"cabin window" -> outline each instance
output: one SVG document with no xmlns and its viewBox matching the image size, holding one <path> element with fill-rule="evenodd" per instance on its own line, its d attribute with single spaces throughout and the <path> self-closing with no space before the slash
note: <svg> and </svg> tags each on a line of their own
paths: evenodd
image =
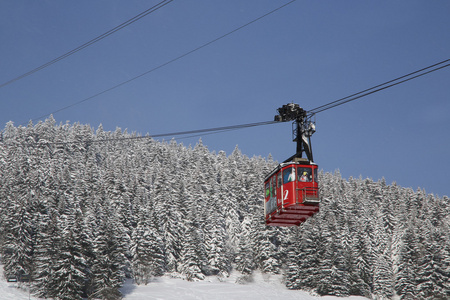
<svg viewBox="0 0 450 300">
<path fill-rule="evenodd" d="M 270 181 L 267 181 L 265 187 L 266 190 L 265 193 L 266 198 L 270 196 Z"/>
<path fill-rule="evenodd" d="M 298 181 L 301 182 L 311 182 L 312 180 L 312 172 L 311 168 L 303 167 L 298 167 Z"/>
<path fill-rule="evenodd" d="M 295 169 L 296 168 L 290 167 L 283 170 L 283 180 L 284 184 L 294 181 L 295 181 L 296 177 L 295 173 Z"/>
<path fill-rule="evenodd" d="M 276 176 L 273 176 L 271 180 L 272 198 L 273 197 L 277 196 L 276 195 Z"/>
<path fill-rule="evenodd" d="M 277 176 L 278 184 L 277 182 L 277 186 L 279 189 L 282 185 L 282 178 L 281 173 L 278 173 Z"/>
<path fill-rule="evenodd" d="M 318 182 L 318 169 L 316 169 L 318 168 L 314 169 L 314 181 L 317 182 Z"/>
</svg>

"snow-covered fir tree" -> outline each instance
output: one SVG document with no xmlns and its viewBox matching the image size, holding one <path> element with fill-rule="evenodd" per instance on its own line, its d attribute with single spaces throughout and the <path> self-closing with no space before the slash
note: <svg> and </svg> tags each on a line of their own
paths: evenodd
<svg viewBox="0 0 450 300">
<path fill-rule="evenodd" d="M 159 142 L 117 129 L 113 132 L 80 124 L 58 124 L 52 117 L 43 122 L 16 127 L 11 122 L 6 125 L 0 145 L 0 251 L 5 277 L 30 282 L 32 292 L 37 296 L 58 299 L 121 299 L 120 288 L 125 277 L 133 278 L 137 284 L 146 284 L 156 277 L 168 273 L 191 280 L 200 280 L 208 276 L 227 277 L 232 272 L 240 272 L 239 283 L 251 280 L 254 270 L 272 274 L 283 274 L 287 288 L 305 290 L 322 295 L 359 295 L 375 299 L 450 299 L 450 201 L 448 197 L 439 197 L 386 182 L 360 178 L 343 179 L 337 170 L 334 174 L 320 172 L 321 211 L 297 228 L 277 228 L 264 226 L 262 187 L 264 176 L 277 165 L 271 158 L 247 157 L 237 147 L 231 154 L 211 152 L 201 141 L 192 148 L 173 142 Z"/>
</svg>

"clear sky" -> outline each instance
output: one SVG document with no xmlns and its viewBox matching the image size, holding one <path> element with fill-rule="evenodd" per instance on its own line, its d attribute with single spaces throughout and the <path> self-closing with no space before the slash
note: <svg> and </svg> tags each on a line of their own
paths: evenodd
<svg viewBox="0 0 450 300">
<path fill-rule="evenodd" d="M 124 85 L 53 115 L 57 122 L 79 122 L 97 128 L 101 123 L 105 130 L 126 129 L 131 132 L 155 134 L 242 124 L 273 120 L 277 107 L 293 101 L 308 110 L 444 60 L 450 58 L 450 2 L 442 0 L 430 1 L 401 0 L 397 1 L 306 1 L 298 0 L 238 31 Z M 317 132 L 311 137 L 315 160 L 324 171 L 340 170 L 343 177 L 384 178 L 388 182 L 415 189 L 419 187 L 441 196 L 450 194 L 450 67 L 321 113 L 316 116 Z M 290 1 L 248 0 L 176 0 L 138 21 L 94 44 L 38 72 L 0 88 L 0 117 L 1 129 L 10 119 L 16 126 L 88 98 L 181 56 L 273 10 Z M 87 42 L 144 11 L 161 1 L 114 0 L 46 1 L 18 0 L 0 2 L 0 84 L 19 76 Z M 291 139 L 291 123 L 284 123 L 203 136 L 202 141 L 211 151 L 231 153 L 236 145 L 248 156 L 272 156 L 280 162 L 295 153 L 295 145 Z M 196 145 L 197 138 L 178 140 L 185 145 Z"/>
</svg>

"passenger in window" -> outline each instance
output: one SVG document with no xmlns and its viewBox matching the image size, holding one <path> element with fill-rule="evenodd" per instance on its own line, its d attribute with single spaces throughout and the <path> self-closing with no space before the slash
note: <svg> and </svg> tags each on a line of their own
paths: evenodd
<svg viewBox="0 0 450 300">
<path fill-rule="evenodd" d="M 308 176 L 308 172 L 304 171 L 306 172 L 303 172 L 302 176 L 300 177 L 300 181 L 303 182 L 308 182 L 310 181 Z"/>
<path fill-rule="evenodd" d="M 295 168 L 291 168 L 291 173 L 289 174 L 288 181 L 289 182 L 295 181 Z"/>
</svg>

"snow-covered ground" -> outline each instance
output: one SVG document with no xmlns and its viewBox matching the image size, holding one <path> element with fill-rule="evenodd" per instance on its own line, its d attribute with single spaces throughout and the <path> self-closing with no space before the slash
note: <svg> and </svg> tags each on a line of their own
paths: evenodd
<svg viewBox="0 0 450 300">
<path fill-rule="evenodd" d="M 29 293 L 24 289 L 19 289 L 17 283 L 13 283 L 7 282 L 6 281 L 3 277 L 4 276 L 0 276 L 0 299 L 3 300 L 20 300 L 35 299 L 39 299 L 29 295 Z"/>
<path fill-rule="evenodd" d="M 268 276 L 257 273 L 254 277 L 254 282 L 245 284 L 238 284 L 234 283 L 236 277 L 232 276 L 225 281 L 221 282 L 214 278 L 207 278 L 206 280 L 197 282 L 190 282 L 176 278 L 164 277 L 158 278 L 147 285 L 139 286 L 133 284 L 131 280 L 126 282 L 122 290 L 125 300 L 166 300 L 178 299 L 188 300 L 215 299 L 219 300 L 242 299 L 248 300 L 275 299 L 316 300 L 367 300 L 367 298 L 354 296 L 344 298 L 328 296 L 322 297 L 318 297 L 312 296 L 305 292 L 300 291 L 288 290 L 280 281 L 280 276 Z M 30 299 L 37 300 L 38 298 L 29 295 L 27 291 L 17 288 L 17 283 L 10 283 L 1 278 L 0 283 L 0 300 L 23 300 Z"/>
</svg>

